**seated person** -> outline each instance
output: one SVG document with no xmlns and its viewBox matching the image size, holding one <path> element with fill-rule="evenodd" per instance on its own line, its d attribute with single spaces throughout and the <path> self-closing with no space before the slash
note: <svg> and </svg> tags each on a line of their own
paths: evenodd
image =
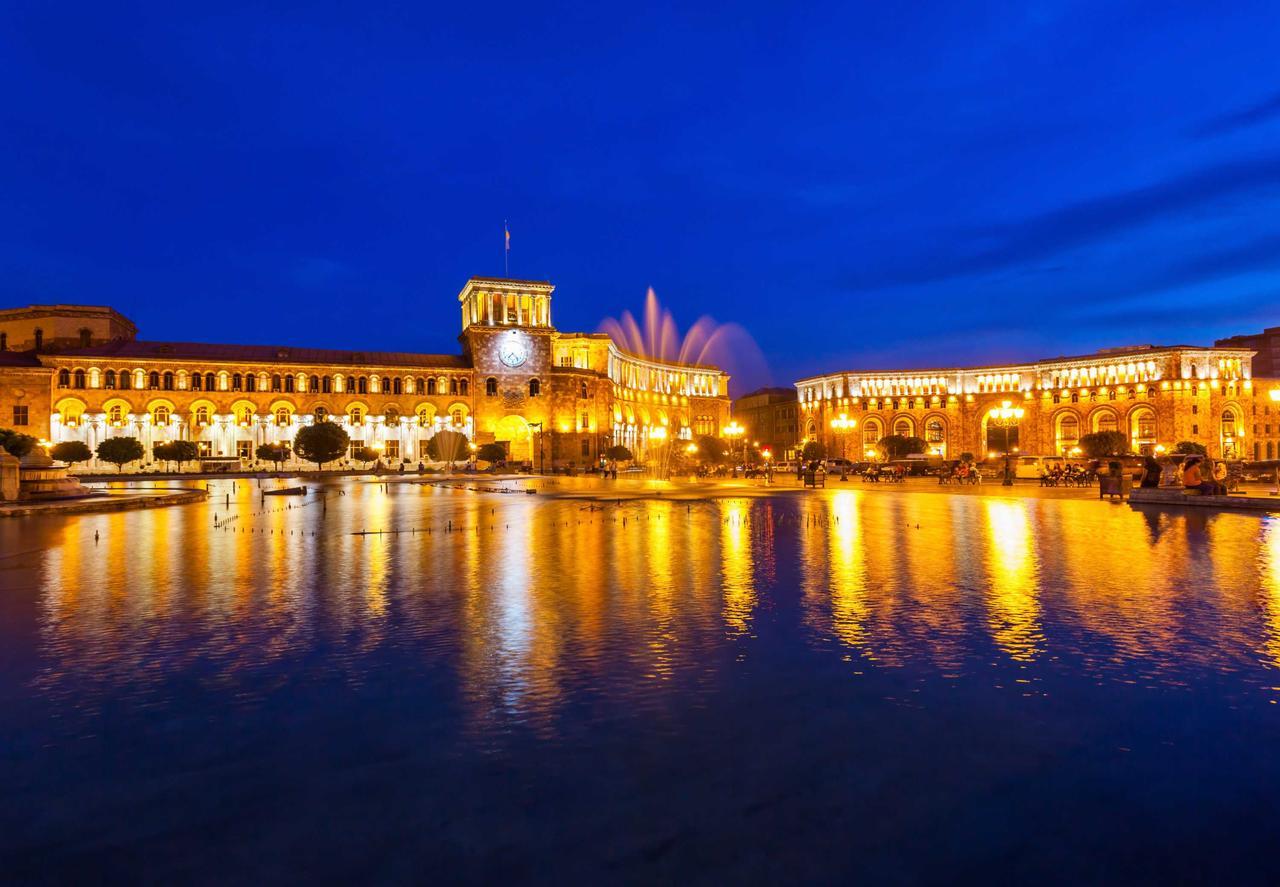
<svg viewBox="0 0 1280 887">
<path fill-rule="evenodd" d="M 1159 486 L 1162 473 L 1162 467 L 1156 459 L 1149 455 L 1144 457 L 1140 483 L 1140 487 L 1145 488 L 1155 488 Z"/>
<path fill-rule="evenodd" d="M 1202 459 L 1198 457 L 1192 457 L 1186 461 L 1183 471 L 1183 485 L 1186 490 L 1194 489 L 1205 495 L 1218 495 L 1218 485 L 1211 480 L 1206 480 L 1202 474 Z"/>
</svg>

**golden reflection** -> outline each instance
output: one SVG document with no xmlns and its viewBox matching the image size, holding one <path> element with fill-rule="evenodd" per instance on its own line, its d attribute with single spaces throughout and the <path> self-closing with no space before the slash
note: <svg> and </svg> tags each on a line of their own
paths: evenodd
<svg viewBox="0 0 1280 887">
<path fill-rule="evenodd" d="M 752 615 L 756 604 L 749 520 L 749 500 L 727 500 L 722 510 L 721 525 L 721 550 L 725 624 L 735 633 L 745 633 L 749 628 Z"/>
<path fill-rule="evenodd" d="M 1263 652 L 1274 666 L 1280 667 L 1280 520 L 1271 519 L 1268 523 L 1262 550 L 1263 574 L 1262 581 L 1265 621 L 1265 637 L 1262 647 Z"/>
<path fill-rule="evenodd" d="M 988 595 L 988 620 L 992 636 L 997 645 L 1016 661 L 1031 661 L 1039 650 L 1043 639 L 1040 631 L 1037 579 L 1026 504 L 992 499 L 985 501 L 990 585 Z"/>
<path fill-rule="evenodd" d="M 831 619 L 833 633 L 847 644 L 861 648 L 867 643 L 866 628 L 870 612 L 866 584 L 865 563 L 862 551 L 859 500 L 862 494 L 846 490 L 835 492 L 831 502 L 828 538 L 830 573 Z"/>
</svg>

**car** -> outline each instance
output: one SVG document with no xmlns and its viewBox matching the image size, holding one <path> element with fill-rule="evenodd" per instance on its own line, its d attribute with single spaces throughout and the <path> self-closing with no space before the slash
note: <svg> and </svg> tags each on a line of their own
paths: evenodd
<svg viewBox="0 0 1280 887">
<path fill-rule="evenodd" d="M 823 466 L 828 474 L 841 474 L 839 473 L 851 474 L 855 473 L 854 463 L 846 459 L 838 459 L 824 459 Z"/>
</svg>

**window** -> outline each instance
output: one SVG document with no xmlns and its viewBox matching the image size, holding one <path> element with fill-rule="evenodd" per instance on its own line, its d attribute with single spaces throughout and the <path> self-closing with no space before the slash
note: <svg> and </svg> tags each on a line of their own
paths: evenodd
<svg viewBox="0 0 1280 887">
<path fill-rule="evenodd" d="M 392 394 L 399 395 L 403 393 L 403 384 L 401 379 L 397 377 L 392 380 Z"/>
<path fill-rule="evenodd" d="M 197 391 L 203 390 L 203 377 L 198 373 L 192 374 L 191 385 L 191 389 Z"/>
<path fill-rule="evenodd" d="M 400 441 L 396 439 L 387 439 L 384 443 L 386 457 L 390 460 L 394 459 L 397 460 L 400 458 Z"/>
<path fill-rule="evenodd" d="M 590 441 L 587 439 L 583 439 L 581 442 L 581 455 L 584 457 L 590 457 Z"/>
<path fill-rule="evenodd" d="M 368 381 L 367 377 L 362 376 L 357 378 L 357 393 L 364 394 L 368 394 Z"/>
<path fill-rule="evenodd" d="M 211 391 L 216 390 L 216 383 L 214 373 L 206 373 L 205 378 L 205 390 Z"/>
<path fill-rule="evenodd" d="M 486 380 L 485 387 L 485 392 L 487 396 L 496 396 L 498 391 L 498 386 L 496 378 L 490 377 Z"/>
<path fill-rule="evenodd" d="M 426 389 L 426 383 L 424 379 L 420 377 L 415 379 L 415 385 L 414 389 L 416 393 L 423 393 Z"/>
<path fill-rule="evenodd" d="M 153 370 L 148 376 L 148 389 L 155 390 L 160 388 L 160 374 Z"/>
<path fill-rule="evenodd" d="M 282 390 L 282 381 L 281 376 L 277 374 L 273 374 L 270 380 L 271 392 L 278 392 Z"/>
<path fill-rule="evenodd" d="M 437 383 L 436 379 L 432 378 L 427 380 L 427 384 L 426 391 L 428 395 L 435 395 L 437 392 Z"/>
<path fill-rule="evenodd" d="M 244 407 L 237 417 L 240 424 L 244 426 L 247 426 L 251 424 L 254 418 L 253 408 L 249 407 Z"/>
<path fill-rule="evenodd" d="M 279 407 L 275 413 L 276 426 L 287 426 L 290 422 L 290 414 L 288 409 L 284 407 Z"/>
<path fill-rule="evenodd" d="M 431 423 L 431 414 L 429 410 L 425 408 L 419 410 L 417 414 L 418 423 L 420 427 L 428 427 Z"/>
<path fill-rule="evenodd" d="M 328 421 L 329 412 L 325 407 L 316 407 L 313 413 L 314 421 L 317 423 L 322 423 Z"/>
<path fill-rule="evenodd" d="M 12 409 L 12 426 L 27 426 L 29 423 L 29 407 L 25 405 L 15 405 Z"/>
<path fill-rule="evenodd" d="M 43 338 L 44 336 L 42 328 L 36 328 L 34 331 L 34 346 L 37 351 L 43 346 Z"/>
<path fill-rule="evenodd" d="M 247 374 L 245 378 L 245 391 L 252 392 L 256 390 L 256 376 L 253 374 Z"/>
<path fill-rule="evenodd" d="M 326 376 L 321 378 L 321 389 L 322 393 L 332 393 L 333 383 L 332 377 Z"/>
<path fill-rule="evenodd" d="M 168 424 L 171 416 L 169 408 L 164 406 L 159 406 L 155 408 L 153 415 L 153 421 L 155 425 L 159 426 Z"/>
<path fill-rule="evenodd" d="M 1117 423 L 1115 415 L 1109 412 L 1104 412 L 1097 418 L 1096 430 L 1099 432 L 1115 432 L 1117 429 Z"/>
<path fill-rule="evenodd" d="M 253 442 L 242 440 L 236 442 L 237 456 L 241 461 L 247 461 L 251 459 L 253 454 Z"/>
<path fill-rule="evenodd" d="M 241 374 L 237 373 L 232 376 L 232 391 L 238 391 L 243 390 L 243 378 Z"/>
<path fill-rule="evenodd" d="M 83 328 L 78 331 L 80 347 L 85 348 L 89 347 L 91 344 L 91 329 Z"/>
<path fill-rule="evenodd" d="M 449 381 L 449 392 L 454 395 L 458 394 L 458 380 L 455 378 L 451 378 Z"/>
<path fill-rule="evenodd" d="M 116 387 L 116 374 L 114 370 L 107 370 L 104 375 L 104 388 L 113 389 Z M 196 388 L 198 389 L 198 376 Z"/>
<path fill-rule="evenodd" d="M 201 406 L 196 409 L 195 415 L 195 419 L 198 426 L 207 426 L 209 423 L 209 411 L 207 407 Z"/>
<path fill-rule="evenodd" d="M 452 416 L 452 421 L 455 426 L 461 427 L 464 423 L 464 419 L 462 410 L 458 409 L 453 411 Z"/>
<path fill-rule="evenodd" d="M 70 385 L 70 371 L 66 369 L 59 370 L 58 379 L 58 388 L 68 388 Z"/>
<path fill-rule="evenodd" d="M 540 394 L 540 380 L 536 379 L 530 379 L 529 386 L 529 397 L 538 397 Z"/>
<path fill-rule="evenodd" d="M 364 416 L 362 409 L 358 408 L 352 408 L 349 413 L 349 417 L 351 424 L 356 425 L 362 424 Z"/>
<path fill-rule="evenodd" d="M 579 395 L 580 399 L 584 400 L 588 399 L 588 387 L 586 381 L 580 383 L 580 388 Z"/>
<path fill-rule="evenodd" d="M 76 369 L 73 375 L 73 387 L 80 389 L 84 389 L 86 386 L 86 378 L 84 370 L 80 369 Z"/>
<path fill-rule="evenodd" d="M 912 427 L 909 421 L 903 419 L 895 423 L 894 430 L 895 435 L 906 437 L 912 436 Z"/>
<path fill-rule="evenodd" d="M 387 426 L 398 425 L 400 417 L 399 410 L 393 406 L 388 406 L 384 412 L 384 419 Z"/>
<path fill-rule="evenodd" d="M 7 333 L 0 332 L 0 351 L 7 351 Z"/>
<path fill-rule="evenodd" d="M 584 431 L 589 429 L 590 421 L 589 413 L 583 412 L 581 415 L 579 428 Z"/>
<path fill-rule="evenodd" d="M 462 396 L 467 396 L 469 392 L 469 384 L 467 379 L 460 379 L 458 385 L 458 393 Z"/>
<path fill-rule="evenodd" d="M 122 390 L 126 390 L 130 388 L 132 383 L 131 380 L 131 374 L 127 371 L 121 371 L 118 377 L 118 387 Z"/>
<path fill-rule="evenodd" d="M 430 458 L 429 440 L 419 440 L 418 451 L 418 458 L 421 460 L 429 460 Z"/>
<path fill-rule="evenodd" d="M 284 389 L 286 393 L 293 393 L 295 390 L 295 379 L 293 375 L 286 375 L 284 378 Z"/>
<path fill-rule="evenodd" d="M 121 405 L 113 405 L 108 412 L 108 420 L 113 425 L 120 425 L 123 420 L 123 413 Z"/>
<path fill-rule="evenodd" d="M 162 377 L 162 386 L 164 390 L 168 390 L 170 391 L 174 389 L 174 374 L 171 372 L 165 372 Z"/>
<path fill-rule="evenodd" d="M 1193 415 L 1198 414 L 1198 404 L 1194 404 L 1192 405 L 1192 409 L 1191 411 Z"/>
<path fill-rule="evenodd" d="M 938 419 L 932 419 L 926 425 L 926 441 L 935 444 L 942 443 L 944 439 L 944 427 L 942 421 Z"/>
</svg>

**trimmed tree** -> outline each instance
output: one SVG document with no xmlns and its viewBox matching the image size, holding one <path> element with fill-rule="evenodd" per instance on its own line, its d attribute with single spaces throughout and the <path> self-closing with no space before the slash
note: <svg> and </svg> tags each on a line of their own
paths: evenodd
<svg viewBox="0 0 1280 887">
<path fill-rule="evenodd" d="M 803 446 L 802 455 L 803 460 L 808 462 L 819 461 L 826 457 L 826 447 L 819 441 L 810 441 Z"/>
<path fill-rule="evenodd" d="M 37 439 L 29 435 L 6 429 L 0 429 L 0 447 L 13 456 L 20 458 L 28 454 L 38 443 Z"/>
<path fill-rule="evenodd" d="M 722 440 L 710 435 L 700 435 L 696 441 L 698 460 L 705 464 L 720 464 L 727 456 L 728 448 Z"/>
<path fill-rule="evenodd" d="M 174 460 L 176 457 L 173 450 L 173 446 L 172 442 L 164 442 L 153 445 L 152 454 L 153 459 L 167 463 Z"/>
<path fill-rule="evenodd" d="M 617 462 L 631 461 L 634 457 L 632 452 L 625 446 L 618 444 L 609 447 L 605 452 L 606 457 L 612 461 Z"/>
<path fill-rule="evenodd" d="M 103 440 L 98 446 L 96 452 L 98 458 L 102 461 L 116 465 L 118 470 L 122 470 L 124 465 L 143 458 L 145 454 L 144 447 L 138 439 L 131 437 L 114 437 Z"/>
<path fill-rule="evenodd" d="M 179 472 L 183 469 L 184 464 L 189 461 L 193 461 L 198 458 L 199 449 L 198 445 L 194 441 L 186 440 L 176 440 L 169 443 L 170 459 L 177 462 Z"/>
<path fill-rule="evenodd" d="M 477 459 L 492 463 L 496 463 L 505 461 L 507 457 L 507 451 L 504 446 L 495 442 L 482 444 L 478 449 L 476 455 Z"/>
<path fill-rule="evenodd" d="M 255 451 L 256 458 L 262 461 L 272 462 L 276 464 L 276 469 L 279 470 L 281 465 L 289 458 L 289 450 L 283 446 L 276 444 L 266 443 L 258 446 Z"/>
<path fill-rule="evenodd" d="M 1129 439 L 1124 433 L 1117 431 L 1101 431 L 1083 435 L 1078 443 L 1085 455 L 1092 459 L 1099 459 L 1108 457 L 1129 454 Z"/>
<path fill-rule="evenodd" d="M 1207 448 L 1201 444 L 1196 442 L 1183 440 L 1176 443 L 1173 449 L 1173 454 L 1196 455 L 1207 456 Z"/>
<path fill-rule="evenodd" d="M 900 459 L 909 455 L 925 453 L 927 449 L 927 443 L 920 437 L 898 435 L 894 434 L 881 438 L 877 445 L 878 449 L 885 455 L 886 459 Z"/>
<path fill-rule="evenodd" d="M 85 443 L 78 441 L 67 441 L 55 445 L 50 452 L 51 457 L 58 461 L 71 465 L 90 460 L 93 456 L 93 452 Z"/>
<path fill-rule="evenodd" d="M 365 446 L 354 449 L 350 457 L 355 461 L 366 463 L 366 469 L 379 458 L 378 452 L 368 446 Z"/>
<path fill-rule="evenodd" d="M 301 459 L 315 463 L 318 468 L 342 455 L 348 448 L 350 440 L 346 431 L 334 422 L 320 422 L 299 429 L 294 439 L 294 449 Z"/>
</svg>

